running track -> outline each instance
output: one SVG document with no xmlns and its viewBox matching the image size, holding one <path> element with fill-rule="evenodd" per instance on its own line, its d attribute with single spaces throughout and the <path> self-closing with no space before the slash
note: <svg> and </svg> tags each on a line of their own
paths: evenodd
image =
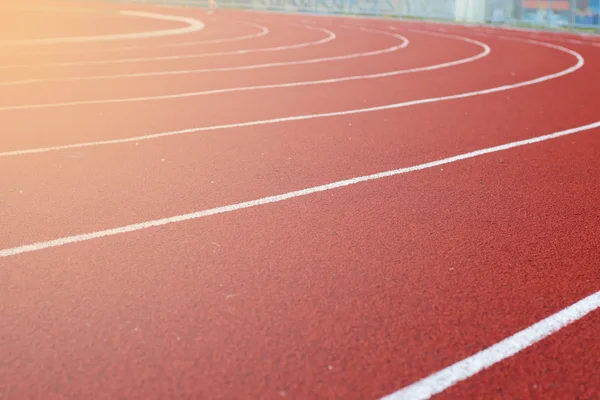
<svg viewBox="0 0 600 400">
<path fill-rule="evenodd" d="M 600 294 L 600 138 L 600 38 L 384 20 L 287 15 L 221 10 L 212 16 L 199 9 L 130 6 L 124 14 L 108 6 L 74 12 L 67 3 L 3 10 L 0 50 L 0 222 L 0 399 L 320 399 L 523 398 L 597 399 L 600 394 Z"/>
</svg>

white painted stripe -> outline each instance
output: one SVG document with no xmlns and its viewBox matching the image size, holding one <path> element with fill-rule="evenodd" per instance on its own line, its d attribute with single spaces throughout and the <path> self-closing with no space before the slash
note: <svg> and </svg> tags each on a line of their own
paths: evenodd
<svg viewBox="0 0 600 400">
<path fill-rule="evenodd" d="M 552 37 L 546 37 L 545 40 L 549 40 L 553 41 L 569 43 L 574 44 L 585 45 L 598 46 L 600 42 L 596 41 L 576 39 L 570 39 L 558 36 L 554 36 Z M 539 39 L 542 32 L 529 33 L 525 32 L 515 32 L 504 32 L 514 34 L 509 37 L 526 38 L 534 38 Z M 496 35 L 497 31 L 493 29 L 489 28 L 474 28 L 473 31 L 478 32 L 484 32 L 489 34 Z"/>
<path fill-rule="evenodd" d="M 481 47 L 483 51 L 473 56 L 458 60 L 426 66 L 380 73 L 364 75 L 359 75 L 328 79 L 311 81 L 303 81 L 278 84 L 262 85 L 228 88 L 194 92 L 180 93 L 167 95 L 147 96 L 131 98 L 123 98 L 96 100 L 88 100 L 40 104 L 19 105 L 13 106 L 0 106 L 0 111 L 48 108 L 85 105 L 123 103 L 174 99 L 246 91 L 296 87 L 312 85 L 329 84 L 358 80 L 375 79 L 388 77 L 411 73 L 430 71 L 459 65 L 475 61 L 488 55 L 491 51 L 490 47 L 484 43 L 460 36 L 441 34 L 423 31 L 413 30 L 414 31 L 436 36 L 458 39 Z M 401 35 L 391 35 L 404 41 L 405 48 L 410 43 L 408 39 Z M 389 33 L 382 31 L 378 32 L 390 35 Z"/>
<path fill-rule="evenodd" d="M 600 308 L 600 291 L 599 291 L 558 312 L 499 342 L 488 348 L 437 372 L 396 392 L 382 398 L 382 400 L 424 400 L 440 393 L 458 383 L 469 378 L 482 371 L 512 356 L 557 332 L 561 329 L 581 319 L 591 312 Z"/>
<path fill-rule="evenodd" d="M 488 23 L 463 23 L 456 21 L 426 20 L 422 20 L 403 18 L 398 18 L 396 21 L 400 23 L 428 25 L 436 25 L 465 28 L 474 30 L 478 29 L 482 30 L 486 29 L 492 31 L 494 35 L 498 32 L 509 33 L 527 33 L 538 38 L 544 38 L 548 40 L 554 40 L 559 36 L 575 35 L 583 39 L 589 38 L 591 40 L 600 39 L 599 33 L 589 33 L 577 32 L 579 33 L 552 30 L 552 28 L 547 29 L 543 27 L 529 28 L 504 25 L 491 25 Z M 378 21 L 382 21 L 385 17 L 369 16 L 360 16 L 357 18 Z M 347 16 L 337 15 L 338 18 L 352 18 Z M 247 12 L 254 12 L 251 10 L 243 10 Z"/>
<path fill-rule="evenodd" d="M 352 76 L 311 81 L 303 81 L 279 84 L 262 85 L 209 90 L 205 91 L 182 93 L 167 95 L 149 96 L 130 98 L 123 98 L 96 100 L 90 100 L 67 102 L 40 104 L 21 105 L 13 106 L 0 106 L 0 111 L 31 109 L 49 108 L 84 105 L 134 102 L 160 100 L 194 97 L 198 96 L 219 94 L 244 91 L 260 90 L 278 88 L 286 88 L 312 85 L 336 83 L 354 80 L 358 80 L 380 78 L 409 73 L 434 70 L 437 69 L 457 65 L 476 60 L 489 54 L 490 50 L 488 46 L 480 42 L 474 41 L 463 37 L 464 41 L 480 45 L 485 50 L 474 56 L 464 59 L 445 63 L 422 67 L 376 74 Z M 403 42 L 398 48 L 406 48 L 410 42 L 406 37 L 382 31 L 372 31 L 398 38 Z M 439 36 L 443 36 L 433 32 L 432 35 Z"/>
<path fill-rule="evenodd" d="M 248 40 L 257 38 L 265 36 L 269 34 L 270 30 L 266 26 L 249 22 L 242 21 L 239 23 L 250 25 L 260 30 L 254 33 L 234 37 L 209 39 L 198 41 L 181 42 L 173 43 L 169 43 L 161 45 L 153 45 L 152 48 L 160 48 L 183 47 L 194 46 L 200 44 L 217 44 L 235 42 Z"/>
<path fill-rule="evenodd" d="M 434 161 L 412 166 L 348 179 L 272 196 L 265 197 L 235 204 L 154 220 L 103 230 L 59 238 L 0 250 L 0 257 L 5 257 L 52 248 L 85 241 L 132 232 L 179 222 L 187 221 L 205 217 L 283 201 L 294 198 L 348 186 L 360 183 L 432 168 L 484 155 L 557 138 L 600 127 L 600 120 L 590 124 L 550 134 L 513 142 L 466 153 Z"/>
<path fill-rule="evenodd" d="M 25 84 L 32 84 L 46 82 L 57 82 L 76 81 L 109 79 L 128 78 L 155 76 L 180 75 L 208 72 L 212 72 L 216 69 L 198 69 L 200 70 L 174 70 L 143 73 L 92 76 L 56 78 L 36 78 L 25 80 L 0 82 L 0 86 L 13 86 Z M 237 50 L 226 52 L 203 53 L 194 56 L 196 58 L 213 56 L 238 55 L 259 52 L 272 52 L 297 49 L 306 47 L 317 46 L 327 43 L 336 39 L 336 34 L 328 29 L 305 26 L 307 29 L 318 30 L 328 35 L 321 39 L 315 41 L 298 43 L 290 45 L 262 48 Z M 238 67 L 248 69 L 278 66 L 283 66 L 281 65 L 260 64 L 251 66 L 250 68 Z M 178 59 L 182 56 L 172 56 L 172 59 Z M 0 66 L 0 69 L 4 68 L 8 68 L 8 66 Z M 221 68 L 216 70 L 229 70 L 226 68 Z M 298 62 L 291 62 L 292 64 Z"/>
<path fill-rule="evenodd" d="M 556 49 L 571 55 L 577 59 L 576 64 L 564 70 L 527 81 L 480 90 L 451 95 L 409 101 L 373 107 L 316 114 L 310 114 L 244 122 L 178 130 L 111 140 L 88 142 L 57 146 L 0 152 L 0 157 L 31 154 L 77 148 L 133 142 L 191 133 L 262 125 L 295 121 L 350 115 L 387 110 L 451 100 L 466 98 L 520 88 L 541 83 L 567 75 L 581 68 L 585 63 L 583 58 L 579 53 L 560 46 L 542 42 L 527 40 L 529 42 Z"/>
<path fill-rule="evenodd" d="M 186 27 L 163 30 L 121 34 L 114 34 L 90 36 L 66 37 L 32 39 L 6 40 L 0 41 L 0 47 L 24 46 L 69 43 L 75 43 L 94 42 L 153 38 L 185 34 L 202 30 L 205 26 L 202 22 L 194 18 L 175 16 L 153 13 L 134 11 L 121 11 L 120 13 L 124 15 L 135 16 L 146 18 L 174 21 L 186 23 Z"/>
<path fill-rule="evenodd" d="M 210 57 L 232 55 L 238 55 L 262 52 L 271 52 L 302 48 L 304 47 L 320 45 L 336 39 L 336 34 L 326 29 L 320 28 L 316 28 L 309 26 L 304 26 L 308 29 L 322 31 L 327 35 L 325 38 L 315 41 L 298 43 L 291 45 L 273 47 L 250 49 L 246 49 L 207 53 L 201 53 L 177 55 L 131 58 L 106 60 L 88 61 L 78 61 L 40 64 L 17 64 L 0 66 L 0 69 L 4 69 L 27 68 L 31 67 L 40 68 L 49 68 L 79 66 L 103 65 L 133 63 L 138 63 L 154 61 L 164 61 L 203 58 Z M 49 78 L 47 79 L 41 79 L 38 81 L 60 81 L 65 79 L 61 78 L 55 79 Z M 0 85 L 4 85 L 4 82 L 0 82 Z M 267 27 L 265 32 L 269 32 Z M 178 42 L 173 45 L 178 45 Z"/>
<path fill-rule="evenodd" d="M 394 52 L 406 46 L 402 44 L 378 50 L 373 51 L 326 57 L 301 60 L 247 65 L 232 67 L 222 67 L 188 70 L 175 70 L 122 74 L 69 77 L 53 78 L 42 78 L 30 81 L 35 83 L 44 82 L 57 82 L 78 81 L 99 80 L 123 78 L 149 77 L 156 76 L 180 75 L 213 72 L 226 72 L 258 69 L 312 64 L 374 56 Z M 177 59 L 197 57 L 202 55 L 192 55 L 188 56 L 170 56 L 169 59 Z M 15 85 L 15 82 L 0 82 L 0 86 L 5 85 Z M 324 31 L 335 36 L 332 31 L 322 28 L 314 28 Z M 331 35 L 329 37 L 320 41 L 322 43 L 331 37 Z M 167 57 L 162 58 L 167 60 Z"/>
<path fill-rule="evenodd" d="M 264 36 L 270 33 L 269 29 L 265 26 L 248 22 L 240 21 L 239 23 L 249 25 L 258 28 L 259 32 L 234 37 L 193 41 L 160 44 L 138 45 L 104 48 L 98 48 L 67 50 L 37 51 L 34 53 L 28 53 L 28 55 L 32 54 L 39 55 L 58 55 L 100 53 L 104 53 L 135 50 L 138 49 L 151 49 L 177 47 L 191 46 L 205 44 L 210 44 L 232 42 L 242 41 L 256 38 Z M 11 65 L 1 65 L 0 69 L 34 67 L 39 67 L 40 64 L 15 64 Z"/>
</svg>

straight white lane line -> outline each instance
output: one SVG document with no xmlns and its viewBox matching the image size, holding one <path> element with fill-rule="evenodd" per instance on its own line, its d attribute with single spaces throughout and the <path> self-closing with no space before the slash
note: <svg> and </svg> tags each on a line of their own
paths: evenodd
<svg viewBox="0 0 600 400">
<path fill-rule="evenodd" d="M 600 127 L 600 120 L 590 124 L 554 133 L 487 148 L 413 166 L 357 177 L 299 190 L 225 206 L 154 220 L 98 231 L 64 237 L 52 240 L 39 242 L 0 250 L 0 257 L 7 257 L 80 242 L 142 230 L 146 229 L 210 216 L 278 202 L 360 183 L 432 168 L 488 154 L 549 140 Z"/>
<path fill-rule="evenodd" d="M 424 400 L 442 392 L 460 382 L 467 379 L 488 368 L 514 355 L 579 320 L 600 307 L 600 291 L 599 291 L 558 312 L 499 342 L 490 347 L 439 371 L 396 392 L 382 398 L 382 400 Z"/>
<path fill-rule="evenodd" d="M 547 43 L 528 40 L 526 41 L 556 49 L 571 55 L 577 59 L 576 64 L 564 70 L 527 81 L 485 89 L 452 95 L 428 98 L 385 105 L 366 108 L 348 110 L 317 114 L 310 114 L 244 122 L 185 129 L 131 137 L 127 138 L 88 142 L 57 146 L 0 152 L 0 157 L 23 155 L 78 148 L 134 142 L 138 141 L 198 132 L 254 126 L 313 119 L 350 115 L 387 110 L 425 104 L 466 98 L 520 88 L 541 83 L 567 75 L 576 71 L 585 65 L 584 58 L 578 53 L 564 47 Z"/>
<path fill-rule="evenodd" d="M 64 37 L 33 39 L 9 40 L 0 41 L 0 47 L 26 46 L 71 43 L 97 42 L 106 41 L 153 38 L 185 34 L 202 30 L 205 26 L 202 22 L 193 18 L 135 11 L 119 11 L 124 15 L 155 19 L 183 22 L 187 25 L 186 27 L 163 30 L 152 31 L 122 34 L 113 34 L 90 36 Z"/>
<path fill-rule="evenodd" d="M 488 46 L 482 43 L 465 38 L 459 38 L 459 39 L 476 44 L 483 48 L 483 52 L 471 57 L 459 60 L 428 66 L 376 74 L 352 76 L 311 81 L 303 81 L 279 84 L 263 85 L 218 89 L 203 91 L 153 96 L 147 96 L 131 98 L 123 98 L 66 102 L 41 104 L 36 104 L 13 106 L 0 106 L 0 111 L 48 108 L 83 105 L 134 102 L 173 99 L 228 93 L 233 92 L 295 87 L 313 85 L 335 83 L 354 80 L 370 79 L 387 77 L 397 75 L 438 69 L 457 65 L 472 61 L 486 56 L 491 50 Z M 402 48 L 406 48 L 410 42 L 406 37 L 383 31 L 371 31 L 391 36 L 399 39 L 403 42 L 397 47 Z M 431 34 L 435 36 L 445 36 L 437 33 Z"/>
</svg>

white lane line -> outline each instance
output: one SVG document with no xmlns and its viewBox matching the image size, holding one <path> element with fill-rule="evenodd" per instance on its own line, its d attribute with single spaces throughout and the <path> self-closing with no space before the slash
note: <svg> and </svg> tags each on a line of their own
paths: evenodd
<svg viewBox="0 0 600 400">
<path fill-rule="evenodd" d="M 348 179 L 285 193 L 229 205 L 154 220 L 97 231 L 28 244 L 0 250 L 0 257 L 8 257 L 17 255 L 65 245 L 152 228 L 174 223 L 181 222 L 268 204 L 348 186 L 360 183 L 432 168 L 488 154 L 507 150 L 518 147 L 549 140 L 600 127 L 600 120 L 593 123 L 562 131 L 474 151 L 438 160 L 412 166 Z"/>
<path fill-rule="evenodd" d="M 599 291 L 579 301 L 511 336 L 495 344 L 488 348 L 458 362 L 381 399 L 384 400 L 424 400 L 442 392 L 460 382 L 469 378 L 499 362 L 504 360 L 535 344 L 565 327 L 579 320 L 590 313 L 600 308 L 600 291 Z"/>
<path fill-rule="evenodd" d="M 536 28 L 523 28 L 505 25 L 501 26 L 494 26 L 487 23 L 461 23 L 456 21 L 428 20 L 423 20 L 404 18 L 399 18 L 392 21 L 387 17 L 373 15 L 369 16 L 365 15 L 337 14 L 325 14 L 316 12 L 314 13 L 302 13 L 305 15 L 327 20 L 331 19 L 344 20 L 348 23 L 352 23 L 356 21 L 371 21 L 379 23 L 389 23 L 396 22 L 399 24 L 408 24 L 428 26 L 429 25 L 445 26 L 449 28 L 455 27 L 471 29 L 480 28 L 487 28 L 506 33 L 525 31 L 539 34 L 538 39 L 548 38 L 548 40 L 554 40 L 548 37 L 554 35 L 559 36 L 567 34 L 576 35 L 582 39 L 589 38 L 591 39 L 600 38 L 599 33 L 572 33 Z M 254 14 L 278 15 L 282 17 L 298 17 L 299 14 L 292 12 L 260 9 L 246 9 L 242 12 Z"/>
<path fill-rule="evenodd" d="M 161 45 L 155 45 L 151 48 L 160 48 L 181 47 L 192 46 L 200 44 L 217 44 L 235 42 L 248 40 L 257 38 L 265 36 L 269 34 L 270 32 L 266 26 L 249 22 L 241 21 L 240 23 L 246 24 L 254 27 L 260 30 L 254 33 L 245 35 L 227 38 L 221 38 L 209 39 L 198 41 L 183 42 L 173 43 L 169 43 Z"/>
<path fill-rule="evenodd" d="M 308 47 L 321 45 L 327 43 L 336 39 L 337 37 L 335 33 L 329 30 L 308 25 L 298 25 L 310 30 L 322 32 L 326 34 L 324 38 L 313 41 L 299 43 L 288 45 L 283 45 L 271 47 L 248 49 L 244 49 L 222 52 L 204 53 L 208 56 L 213 56 L 234 55 L 255 53 L 262 52 L 274 52 Z"/>
<path fill-rule="evenodd" d="M 204 44 L 210 44 L 234 42 L 252 39 L 264 36 L 270 33 L 269 29 L 265 26 L 243 21 L 238 23 L 250 25 L 260 30 L 251 34 L 247 34 L 240 36 L 225 38 L 208 39 L 195 41 L 142 45 L 134 45 L 119 47 L 104 48 L 51 51 L 43 51 L 32 53 L 28 53 L 28 55 L 58 55 L 99 53 L 103 53 L 134 50 L 139 49 L 152 49 L 190 46 Z M 0 69 L 35 67 L 39 67 L 41 64 L 15 64 L 11 65 L 0 65 Z"/>
<path fill-rule="evenodd" d="M 316 41 L 297 43 L 297 44 L 263 48 L 235 50 L 207 53 L 200 53 L 165 56 L 142 57 L 119 59 L 88 61 L 76 61 L 40 64 L 2 65 L 0 69 L 27 68 L 35 67 L 36 68 L 49 68 L 73 66 L 83 66 L 102 65 L 149 62 L 152 61 L 160 61 L 190 59 L 203 58 L 217 56 L 247 54 L 261 52 L 270 52 L 287 50 L 323 44 L 335 39 L 336 37 L 335 33 L 321 28 L 316 28 L 309 26 L 304 27 L 310 30 L 317 30 L 326 33 L 326 37 Z M 180 43 L 170 44 L 176 46 Z M 265 27 L 267 34 L 269 29 Z M 0 82 L 0 85 L 5 83 Z"/>
<path fill-rule="evenodd" d="M 529 40 L 514 39 L 553 48 L 571 55 L 578 60 L 576 64 L 564 70 L 526 81 L 474 91 L 444 96 L 421 99 L 372 107 L 317 114 L 309 114 L 227 124 L 185 129 L 109 140 L 78 143 L 74 144 L 0 152 L 0 157 L 25 155 L 70 149 L 133 142 L 191 133 L 255 126 L 295 121 L 350 115 L 387 110 L 451 100 L 466 98 L 494 93 L 538 84 L 570 74 L 583 67 L 585 63 L 584 59 L 578 52 L 553 44 Z"/>
<path fill-rule="evenodd" d="M 155 19 L 183 22 L 187 25 L 186 27 L 163 30 L 150 31 L 124 34 L 113 34 L 90 36 L 66 37 L 32 39 L 6 40 L 0 41 L 0 47 L 24 46 L 53 44 L 94 42 L 153 38 L 185 34 L 202 30 L 205 26 L 202 22 L 194 18 L 135 11 L 119 11 L 124 15 Z"/>
<path fill-rule="evenodd" d="M 426 66 L 365 75 L 359 75 L 311 81 L 303 81 L 279 84 L 261 85 L 220 89 L 164 95 L 94 100 L 89 100 L 66 102 L 9 106 L 0 106 L 0 111 L 49 108 L 72 106 L 100 104 L 107 104 L 162 100 L 193 97 L 207 95 L 211 95 L 235 92 L 281 88 L 300 87 L 302 86 L 337 83 L 358 80 L 375 79 L 388 77 L 411 73 L 430 71 L 459 65 L 475 61 L 490 54 L 491 48 L 484 43 L 461 36 L 442 34 L 417 30 L 412 30 L 413 31 L 435 36 L 456 39 L 482 47 L 483 51 L 473 56 L 453 61 Z M 404 48 L 410 43 L 408 39 L 401 35 L 393 34 L 383 31 L 379 31 L 371 30 L 371 31 L 395 37 L 403 41 Z"/>
<path fill-rule="evenodd" d="M 15 86 L 28 84 L 32 84 L 37 83 L 37 79 L 26 79 L 22 80 L 13 81 L 5 82 L 0 82 L 0 86 Z"/>
<path fill-rule="evenodd" d="M 357 53 L 335 57 L 323 58 L 295 61 L 261 64 L 233 67 L 222 67 L 205 69 L 187 70 L 173 70 L 153 72 L 109 75 L 52 78 L 35 78 L 27 80 L 0 82 L 0 86 L 10 86 L 24 84 L 32 84 L 46 82 L 60 82 L 113 79 L 159 76 L 178 75 L 182 75 L 211 72 L 218 72 L 255 69 L 322 62 L 374 55 L 396 50 L 397 48 L 393 47 L 375 52 L 370 52 L 377 54 Z M 243 54 L 255 52 L 271 52 L 287 50 L 292 50 L 301 48 L 321 45 L 337 39 L 336 34 L 328 29 L 309 26 L 304 27 L 308 29 L 321 31 L 328 36 L 315 41 L 298 43 L 291 45 L 287 45 L 267 48 L 236 50 L 228 52 L 221 52 L 197 54 L 184 56 L 170 56 L 162 57 L 163 60 L 173 60 L 187 58 L 198 58 L 212 56 L 217 56 Z"/>
<path fill-rule="evenodd" d="M 481 29 L 487 29 L 492 30 L 494 35 L 498 32 L 510 34 L 524 32 L 530 34 L 538 39 L 546 39 L 552 41 L 554 37 L 558 37 L 568 35 L 575 35 L 583 39 L 589 38 L 591 40 L 600 39 L 599 33 L 585 33 L 581 32 L 577 33 L 551 30 L 540 28 L 528 28 L 504 25 L 502 26 L 494 26 L 487 23 L 462 23 L 454 21 L 447 21 L 421 20 L 404 18 L 400 18 L 395 21 L 400 24 L 418 24 L 426 26 L 432 25 L 443 26 L 450 28 L 458 27 L 472 30 Z M 383 21 L 382 17 L 372 16 L 361 16 L 357 18 L 379 22 Z M 344 15 L 330 15 L 342 19 L 350 19 L 355 17 Z M 279 13 L 275 11 L 262 11 L 270 14 Z M 313 14 L 314 17 L 324 17 L 320 14 Z M 248 12 L 258 12 L 258 10 L 245 10 Z"/>
<path fill-rule="evenodd" d="M 90 100 L 67 102 L 10 106 L 0 106 L 0 111 L 31 109 L 52 108 L 70 106 L 101 104 L 108 104 L 172 99 L 202 96 L 244 91 L 261 90 L 277 88 L 285 88 L 324 84 L 336 83 L 354 80 L 358 80 L 380 78 L 410 73 L 433 70 L 457 65 L 472 61 L 486 56 L 491 50 L 488 46 L 483 43 L 469 39 L 457 37 L 457 38 L 477 45 L 485 49 L 481 52 L 474 56 L 459 60 L 433 65 L 415 68 L 368 75 L 361 75 L 310 81 L 303 81 L 278 84 L 262 85 L 239 87 L 165 95 L 149 96 L 130 98 L 123 98 L 96 100 Z M 371 32 L 375 32 L 401 39 L 402 43 L 398 48 L 406 48 L 410 42 L 406 37 L 383 31 L 376 31 L 372 30 Z M 440 34 L 425 32 L 437 36 L 445 36 Z"/>
<path fill-rule="evenodd" d="M 541 35 L 540 32 L 535 33 L 519 32 L 504 32 L 507 33 L 514 33 L 511 37 L 544 39 L 545 40 L 562 42 L 574 44 L 598 46 L 600 43 L 598 40 L 585 40 L 584 38 L 580 39 L 571 39 L 559 36 L 555 36 Z M 494 29 L 486 28 L 475 28 L 474 31 L 478 31 L 487 33 L 495 35 L 497 33 Z"/>
</svg>

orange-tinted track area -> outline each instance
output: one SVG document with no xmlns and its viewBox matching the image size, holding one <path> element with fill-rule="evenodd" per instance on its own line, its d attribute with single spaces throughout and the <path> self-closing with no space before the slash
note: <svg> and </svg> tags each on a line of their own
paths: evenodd
<svg viewBox="0 0 600 400">
<path fill-rule="evenodd" d="M 3 7 L 0 35 L 0 399 L 429 399 L 600 399 L 600 207 L 600 38 L 404 21 L 268 13 L 221 9 L 210 15 L 205 9 L 113 4 L 37 2 Z"/>
</svg>

